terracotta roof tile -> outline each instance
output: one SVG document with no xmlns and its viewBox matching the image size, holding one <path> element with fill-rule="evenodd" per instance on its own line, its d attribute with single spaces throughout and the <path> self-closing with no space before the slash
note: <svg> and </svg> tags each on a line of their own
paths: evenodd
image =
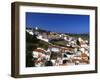
<svg viewBox="0 0 100 80">
<path fill-rule="evenodd" d="M 41 52 L 46 52 L 44 50 L 40 49 L 35 49 L 32 51 Z"/>
</svg>

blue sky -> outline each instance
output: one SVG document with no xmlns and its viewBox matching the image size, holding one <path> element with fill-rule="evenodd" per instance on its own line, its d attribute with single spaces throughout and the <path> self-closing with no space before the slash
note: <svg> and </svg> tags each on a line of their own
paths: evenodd
<svg viewBox="0 0 100 80">
<path fill-rule="evenodd" d="M 36 27 L 36 26 L 42 29 L 48 30 L 51 31 L 66 33 L 89 33 L 89 15 L 80 15 L 66 14 L 58 14 L 44 13 L 40 13 L 26 12 L 26 27 Z"/>
</svg>

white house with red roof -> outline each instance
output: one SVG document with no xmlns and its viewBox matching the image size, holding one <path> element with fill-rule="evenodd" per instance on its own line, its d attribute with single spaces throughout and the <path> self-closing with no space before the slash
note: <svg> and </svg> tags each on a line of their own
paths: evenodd
<svg viewBox="0 0 100 80">
<path fill-rule="evenodd" d="M 41 58 L 45 56 L 43 53 L 45 53 L 45 50 L 41 49 L 34 49 L 32 53 L 33 57 L 37 58 L 41 57 Z"/>
</svg>

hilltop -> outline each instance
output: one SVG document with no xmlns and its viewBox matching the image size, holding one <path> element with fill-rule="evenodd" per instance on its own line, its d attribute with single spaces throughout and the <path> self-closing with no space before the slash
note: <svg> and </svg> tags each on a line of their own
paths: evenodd
<svg viewBox="0 0 100 80">
<path fill-rule="evenodd" d="M 69 55 L 72 55 L 72 57 L 74 53 L 74 55 L 73 59 L 75 56 L 83 54 L 82 52 L 84 52 L 82 48 L 84 48 L 85 52 L 86 50 L 86 55 L 90 54 L 89 53 L 89 34 L 80 34 L 64 33 L 56 32 L 45 30 L 37 27 L 35 28 L 26 28 L 26 67 L 30 67 L 35 66 L 37 65 L 33 64 L 33 61 L 35 64 L 34 60 L 35 61 L 34 59 L 36 59 L 41 58 L 42 60 L 42 55 L 43 57 L 44 55 L 46 59 L 46 56 L 49 56 L 49 60 L 51 59 L 55 59 L 55 60 L 59 57 L 64 58 L 61 60 L 65 59 L 63 55 L 61 55 L 61 53 L 66 55 L 65 56 L 65 57 Z M 36 55 L 39 54 L 38 57 L 39 58 L 34 58 L 38 56 Z M 87 64 L 88 62 L 86 59 L 84 62 L 86 61 Z M 69 56 L 69 62 L 71 58 Z M 48 61 L 48 58 L 45 60 Z M 80 63 L 82 63 L 81 61 L 83 60 L 81 60 Z M 89 57 L 87 56 L 86 56 L 87 58 Z M 39 57 L 40 55 L 41 57 Z M 76 63 L 75 61 L 74 63 Z M 77 52 L 77 55 L 76 54 Z M 43 59 L 44 61 L 44 58 Z M 42 64 L 41 65 L 42 67 Z"/>
</svg>

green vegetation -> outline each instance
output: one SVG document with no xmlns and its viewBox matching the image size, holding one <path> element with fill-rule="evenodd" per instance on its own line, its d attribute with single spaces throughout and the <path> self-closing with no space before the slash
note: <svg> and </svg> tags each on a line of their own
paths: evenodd
<svg viewBox="0 0 100 80">
<path fill-rule="evenodd" d="M 67 42 L 63 40 L 52 40 L 51 43 L 55 45 L 62 46 L 66 46 Z"/>
<path fill-rule="evenodd" d="M 79 38 L 80 37 L 85 40 L 89 40 L 89 33 L 78 34 L 66 33 L 66 35 L 68 35 L 72 37 Z"/>
<path fill-rule="evenodd" d="M 34 66 L 34 63 L 32 61 L 32 57 L 33 59 L 32 54 L 32 50 L 37 48 L 37 46 L 38 45 L 34 44 L 40 41 L 36 38 L 36 35 L 33 36 L 26 32 L 26 67 L 30 67 Z"/>
<path fill-rule="evenodd" d="M 46 50 L 50 44 L 44 41 L 37 39 L 36 35 L 33 35 L 33 36 L 26 32 L 26 67 L 30 67 L 34 66 L 34 64 L 32 60 L 33 59 L 32 55 L 32 51 L 38 47 L 44 48 Z"/>
</svg>

